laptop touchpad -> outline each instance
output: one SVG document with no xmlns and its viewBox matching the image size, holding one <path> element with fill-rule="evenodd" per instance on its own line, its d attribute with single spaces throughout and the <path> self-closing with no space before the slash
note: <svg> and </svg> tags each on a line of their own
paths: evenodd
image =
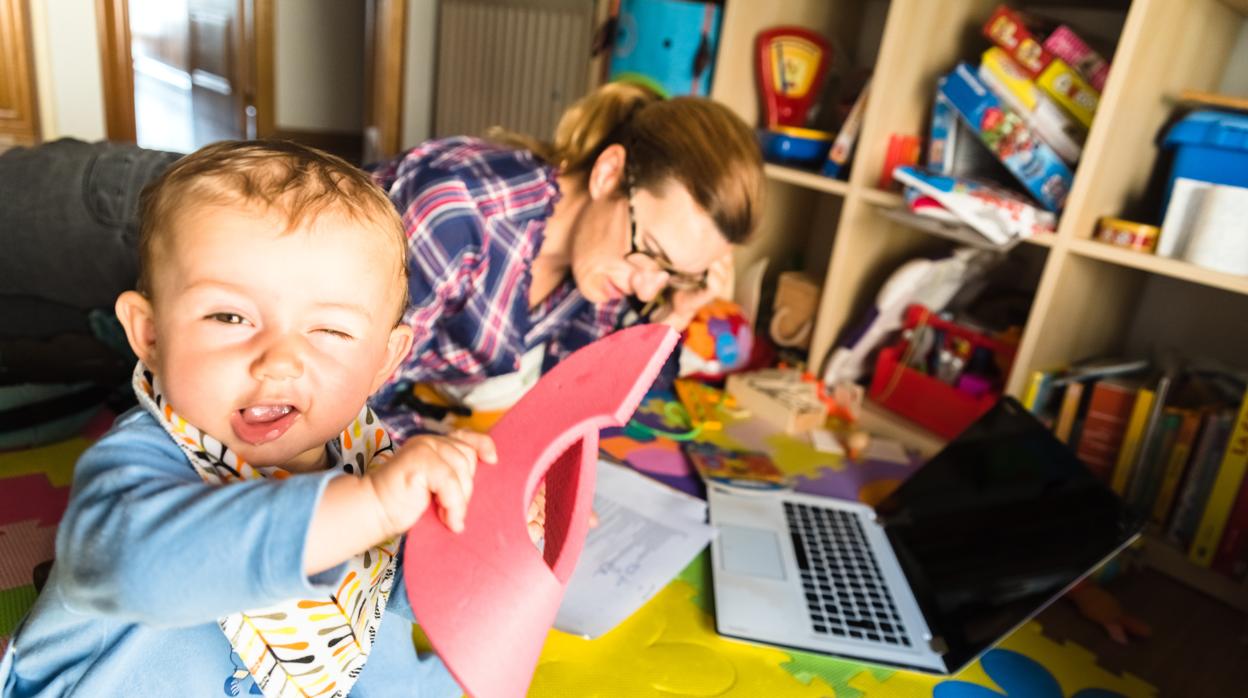
<svg viewBox="0 0 1248 698">
<path fill-rule="evenodd" d="M 722 552 L 722 566 L 725 571 L 738 574 L 784 580 L 785 576 L 777 533 L 769 530 L 728 525 L 720 525 L 719 534 Z"/>
</svg>

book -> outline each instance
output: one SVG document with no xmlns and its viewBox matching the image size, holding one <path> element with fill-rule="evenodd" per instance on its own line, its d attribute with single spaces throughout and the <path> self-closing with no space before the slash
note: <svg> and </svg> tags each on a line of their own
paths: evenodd
<svg viewBox="0 0 1248 698">
<path fill-rule="evenodd" d="M 1214 570 L 1238 581 L 1243 581 L 1248 574 L 1248 478 L 1242 483 L 1211 566 Z"/>
<path fill-rule="evenodd" d="M 1194 537 L 1210 489 L 1217 474 L 1223 451 L 1227 442 L 1235 415 L 1230 410 L 1219 410 L 1205 415 L 1195 450 L 1188 468 L 1188 474 L 1180 488 L 1170 522 L 1165 533 L 1165 538 L 1183 549 L 1188 549 Z"/>
<path fill-rule="evenodd" d="M 1116 459 L 1123 441 L 1132 409 L 1136 402 L 1136 388 L 1132 385 L 1116 380 L 1102 380 L 1093 386 L 1081 435 L 1075 454 L 1102 480 L 1109 482 L 1114 471 Z"/>
<path fill-rule="evenodd" d="M 1056 212 L 1063 207 L 1073 179 L 1072 171 L 1057 153 L 1033 132 L 1019 115 L 1009 108 L 978 79 L 974 70 L 963 61 L 949 74 L 941 85 L 941 93 L 957 111 L 961 120 L 974 131 L 980 140 L 1044 208 Z"/>
<path fill-rule="evenodd" d="M 1177 417 L 1171 418 L 1173 411 L 1167 411 L 1166 404 L 1174 377 L 1174 373 L 1168 372 L 1160 376 L 1152 390 L 1153 394 L 1152 403 L 1139 443 L 1127 486 L 1126 500 L 1129 507 L 1139 515 L 1146 516 L 1151 508 L 1150 492 L 1155 496 L 1154 486 L 1161 478 L 1157 471 L 1159 458 L 1168 445 L 1166 440 L 1177 428 L 1179 421 Z"/>
<path fill-rule="evenodd" d="M 1103 92 L 1109 72 L 1110 65 L 1101 55 L 1094 50 L 1068 25 L 1063 24 L 1054 29 L 1043 41 L 1043 48 L 1073 67 L 1098 91 Z"/>
<path fill-rule="evenodd" d="M 1202 414 L 1196 410 L 1183 410 L 1181 423 L 1177 431 L 1173 446 L 1166 460 L 1158 493 L 1154 503 L 1151 519 L 1154 524 L 1160 527 L 1165 525 L 1174 506 L 1179 487 L 1193 454 L 1193 450 L 1202 422 Z"/>
<path fill-rule="evenodd" d="M 1159 491 L 1166 461 L 1169 456 L 1182 421 L 1182 414 L 1177 408 L 1166 407 L 1156 420 L 1151 431 L 1146 429 L 1141 451 L 1129 483 L 1126 500 L 1129 508 L 1144 518 L 1150 516 Z M 1163 402 L 1165 398 L 1159 395 L 1154 397 L 1154 407 Z"/>
<path fill-rule="evenodd" d="M 1210 565 L 1231 510 L 1244 478 L 1245 471 L 1248 467 L 1248 393 L 1246 393 L 1232 427 L 1221 462 L 1189 551 L 1189 559 L 1205 567 Z"/>
<path fill-rule="evenodd" d="M 1034 414 L 1038 414 L 1038 408 L 1046 403 L 1052 383 L 1065 369 L 1059 368 L 1047 370 L 1034 370 L 1029 378 L 1028 384 L 1021 402 L 1026 409 Z"/>
<path fill-rule="evenodd" d="M 1079 160 L 1088 131 L 1066 113 L 1055 101 L 1021 70 L 1000 47 L 990 47 L 982 56 L 978 72 L 979 78 L 1004 102 L 1023 117 L 1030 127 L 1068 163 L 1073 164 Z"/>
<path fill-rule="evenodd" d="M 1064 443 L 1070 444 L 1075 422 L 1082 405 L 1082 398 L 1084 394 L 1084 382 L 1073 382 L 1066 389 L 1054 431 L 1054 435 Z"/>
<path fill-rule="evenodd" d="M 1137 392 L 1124 437 L 1118 451 L 1110 483 L 1113 490 L 1120 496 L 1125 496 L 1132 471 L 1136 463 L 1137 456 L 1154 402 L 1154 394 L 1151 389 L 1141 388 Z"/>
<path fill-rule="evenodd" d="M 734 483 L 755 483 L 761 485 L 779 485 L 784 483 L 786 477 L 766 453 L 751 451 L 738 451 L 724 448 L 708 442 L 688 441 L 683 444 L 683 452 L 703 479 Z"/>
</svg>

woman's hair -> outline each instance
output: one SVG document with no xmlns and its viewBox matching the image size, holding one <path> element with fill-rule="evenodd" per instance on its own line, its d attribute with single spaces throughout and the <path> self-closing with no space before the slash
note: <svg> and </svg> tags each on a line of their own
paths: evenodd
<svg viewBox="0 0 1248 698">
<path fill-rule="evenodd" d="M 550 143 L 496 129 L 490 132 L 491 139 L 528 149 L 547 162 L 557 166 L 564 175 L 586 180 L 599 156 L 609 145 L 621 144 L 627 152 L 626 170 L 630 185 L 655 191 L 671 178 L 686 187 L 696 203 L 712 218 L 722 235 L 731 243 L 743 242 L 755 228 L 761 213 L 764 185 L 760 148 L 750 128 L 728 108 L 707 98 L 687 97 L 663 99 L 645 87 L 630 83 L 607 83 L 573 105 L 562 116 Z"/>
</svg>

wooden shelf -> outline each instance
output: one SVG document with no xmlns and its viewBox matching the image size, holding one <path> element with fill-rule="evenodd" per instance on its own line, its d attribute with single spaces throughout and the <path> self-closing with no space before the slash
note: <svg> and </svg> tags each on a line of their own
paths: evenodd
<svg viewBox="0 0 1248 698">
<path fill-rule="evenodd" d="M 1186 281 L 1196 284 L 1224 290 L 1248 296 L 1248 276 L 1238 275 L 1214 271 L 1179 260 L 1139 252 L 1088 239 L 1074 240 L 1070 246 L 1071 252 L 1081 256 L 1099 260 L 1122 266 Z"/>
<path fill-rule="evenodd" d="M 1003 245 L 996 244 L 974 229 L 962 223 L 954 223 L 914 213 L 903 207 L 884 207 L 879 207 L 881 215 L 909 228 L 921 231 L 934 236 L 950 240 L 960 245 L 1003 253 L 1008 252 L 1021 244 L 1027 244 L 1043 247 L 1052 247 L 1055 235 L 1050 234 L 1029 238 L 1015 238 Z"/>
<path fill-rule="evenodd" d="M 1143 536 L 1143 557 L 1145 564 L 1187 585 L 1242 611 L 1248 612 L 1248 587 L 1214 571 L 1191 562 L 1183 552 L 1162 540 L 1156 534 L 1148 533 Z"/>
<path fill-rule="evenodd" d="M 839 196 L 844 196 L 848 194 L 849 186 L 847 182 L 822 175 L 816 172 L 769 163 L 764 166 L 765 175 L 771 180 L 783 182 L 814 190 Z"/>
<path fill-rule="evenodd" d="M 904 197 L 899 193 L 872 188 L 862 190 L 861 195 L 864 200 L 873 205 L 886 208 L 896 208 L 904 206 L 905 202 Z"/>
</svg>

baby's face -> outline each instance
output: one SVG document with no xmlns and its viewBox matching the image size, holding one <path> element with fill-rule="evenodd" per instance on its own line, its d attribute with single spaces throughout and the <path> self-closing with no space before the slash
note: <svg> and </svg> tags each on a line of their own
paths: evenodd
<svg viewBox="0 0 1248 698">
<path fill-rule="evenodd" d="M 298 470 L 320 463 L 326 442 L 336 437 L 352 420 L 410 344 L 410 330 L 393 325 L 403 289 L 396 271 L 395 248 L 378 232 L 339 215 L 325 214 L 286 233 L 282 217 L 237 207 L 207 206 L 190 210 L 179 218 L 177 232 L 159 255 L 160 265 L 152 276 L 155 344 L 149 364 L 161 379 L 169 405 L 187 421 L 219 439 L 252 465 L 281 465 Z"/>
</svg>

